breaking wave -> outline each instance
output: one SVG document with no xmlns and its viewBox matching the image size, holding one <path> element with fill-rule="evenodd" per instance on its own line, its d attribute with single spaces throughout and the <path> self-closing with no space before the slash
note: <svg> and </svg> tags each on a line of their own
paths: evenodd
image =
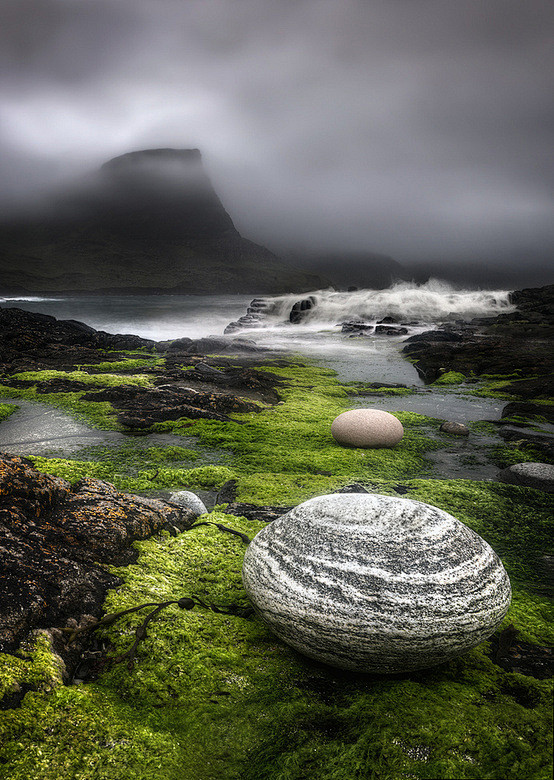
<svg viewBox="0 0 554 780">
<path fill-rule="evenodd" d="M 416 320 L 428 323 L 485 316 L 494 316 L 500 313 L 513 311 L 515 307 L 509 301 L 510 290 L 460 290 L 441 280 L 432 279 L 424 284 L 418 285 L 412 282 L 400 282 L 385 290 L 366 289 L 349 292 L 338 292 L 323 290 L 301 295 L 291 294 L 263 298 L 270 305 L 266 311 L 265 320 L 268 326 L 288 321 L 292 307 L 300 300 L 313 298 L 313 307 L 303 313 L 302 325 L 322 325 L 357 319 L 371 322 L 390 316 L 398 320 Z"/>
</svg>

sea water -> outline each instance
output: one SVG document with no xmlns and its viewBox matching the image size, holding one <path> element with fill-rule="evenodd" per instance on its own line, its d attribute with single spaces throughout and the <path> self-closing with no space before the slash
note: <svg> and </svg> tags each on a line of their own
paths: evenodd
<svg viewBox="0 0 554 780">
<path fill-rule="evenodd" d="M 239 331 L 232 335 L 252 338 L 258 345 L 280 352 L 302 355 L 319 360 L 336 371 L 342 381 L 398 383 L 417 386 L 422 384 L 414 367 L 399 356 L 403 341 L 410 335 L 435 327 L 441 322 L 493 315 L 512 310 L 507 290 L 461 290 L 439 280 L 431 280 L 424 285 L 402 282 L 383 290 L 366 289 L 350 292 L 327 290 L 263 297 L 271 311 L 255 327 Z M 65 319 L 80 320 L 97 329 L 113 333 L 130 333 L 156 340 L 221 336 L 226 326 L 244 315 L 253 295 L 95 295 L 74 297 L 60 295 L 51 297 L 29 296 L 0 298 L 1 307 L 16 307 Z M 341 332 L 340 323 L 355 319 L 373 323 L 390 315 L 398 321 L 410 323 L 408 336 L 372 335 L 356 338 Z M 316 303 L 299 324 L 290 324 L 289 315 L 294 303 L 310 296 Z"/>
</svg>

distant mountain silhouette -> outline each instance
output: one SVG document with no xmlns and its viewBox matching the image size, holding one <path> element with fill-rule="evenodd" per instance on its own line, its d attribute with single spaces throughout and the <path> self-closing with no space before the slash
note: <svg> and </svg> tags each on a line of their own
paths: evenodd
<svg viewBox="0 0 554 780">
<path fill-rule="evenodd" d="M 346 289 L 351 286 L 372 289 L 385 289 L 395 282 L 402 280 L 408 280 L 412 277 L 402 265 L 390 257 L 383 255 L 367 252 L 314 252 L 302 254 L 291 254 L 290 259 L 295 266 L 310 272 L 321 274 L 329 278 L 333 285 Z"/>
<path fill-rule="evenodd" d="M 199 149 L 154 149 L 128 153 L 109 161 L 96 173 L 52 200 L 40 212 L 0 226 L 0 293 L 83 292 L 261 293 L 299 292 L 329 285 L 328 279 L 290 267 L 267 249 L 241 237 L 215 192 L 204 170 Z"/>
</svg>

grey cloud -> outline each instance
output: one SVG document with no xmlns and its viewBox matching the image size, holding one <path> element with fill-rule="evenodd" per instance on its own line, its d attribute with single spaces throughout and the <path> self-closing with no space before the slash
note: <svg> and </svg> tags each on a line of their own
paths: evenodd
<svg viewBox="0 0 554 780">
<path fill-rule="evenodd" d="M 455 3 L 436 0 L 175 0 L 4 0 L 0 13 L 2 68 L 0 110 L 4 205 L 101 164 L 110 157 L 142 146 L 200 147 L 215 186 L 242 233 L 270 245 L 381 251 L 404 261 L 428 258 L 464 259 L 512 257 L 519 249 L 551 258 L 554 241 L 551 182 L 553 37 L 554 5 L 540 0 L 459 0 Z"/>
</svg>

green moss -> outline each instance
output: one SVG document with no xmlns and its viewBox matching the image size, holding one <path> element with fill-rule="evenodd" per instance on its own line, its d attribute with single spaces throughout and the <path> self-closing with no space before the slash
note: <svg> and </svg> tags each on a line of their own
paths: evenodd
<svg viewBox="0 0 554 780">
<path fill-rule="evenodd" d="M 34 456 L 29 456 L 36 468 L 46 473 L 63 478 L 73 483 L 85 478 L 101 479 L 112 483 L 120 490 L 130 492 L 182 487 L 195 488 L 217 488 L 235 476 L 235 472 L 224 466 L 209 465 L 196 468 L 169 468 L 157 464 L 163 461 L 156 461 L 147 469 L 136 468 L 134 476 L 125 472 L 123 463 L 119 468 L 117 461 L 84 461 Z"/>
<path fill-rule="evenodd" d="M 93 364 L 83 364 L 80 369 L 86 368 L 89 373 L 112 373 L 127 372 L 131 373 L 144 368 L 153 368 L 164 365 L 165 359 L 155 356 L 147 358 L 128 358 L 118 361 L 110 361 Z"/>
<path fill-rule="evenodd" d="M 62 458 L 30 456 L 36 467 L 46 473 L 61 477 L 73 483 L 85 477 L 102 479 L 111 482 L 120 490 L 138 491 L 158 489 L 168 486 L 173 487 L 179 486 L 189 473 L 192 464 L 202 458 L 199 452 L 178 446 L 156 447 L 139 447 L 134 441 L 118 447 L 98 446 L 90 446 L 81 451 L 75 459 Z"/>
<path fill-rule="evenodd" d="M 0 422 L 4 420 L 8 417 L 14 412 L 15 412 L 18 407 L 14 404 L 10 404 L 0 403 Z"/>
<path fill-rule="evenodd" d="M 515 464 L 525 462 L 537 462 L 550 463 L 554 462 L 553 457 L 546 452 L 537 449 L 530 444 L 523 442 L 515 442 L 495 446 L 488 449 L 488 454 L 491 461 L 500 468 L 503 469 Z"/>
<path fill-rule="evenodd" d="M 396 396 L 403 396 L 413 394 L 414 390 L 413 388 L 401 387 L 370 387 L 367 383 L 359 382 L 348 382 L 345 386 L 348 396 L 369 396 L 373 395 Z"/>
<path fill-rule="evenodd" d="M 5 697 L 28 688 L 35 690 L 50 691 L 62 684 L 63 662 L 52 651 L 51 638 L 45 631 L 37 631 L 29 641 L 21 645 L 16 655 L 6 654 L 0 654 L 0 701 Z"/>
<path fill-rule="evenodd" d="M 213 780 L 301 780 L 310 776 L 328 780 L 422 778 L 496 778 L 545 780 L 550 777 L 551 683 L 504 672 L 485 656 L 486 643 L 458 659 L 430 670 L 397 677 L 369 676 L 337 671 L 303 658 L 273 637 L 257 619 L 246 620 L 197 609 L 187 612 L 171 606 L 150 625 L 132 673 L 123 665 L 115 666 L 94 684 L 27 695 L 21 710 L 4 713 L 0 719 L 0 757 L 7 780 L 67 780 L 80 779 L 124 780 L 131 770 L 137 778 Z M 239 575 L 245 546 L 237 539 L 210 527 L 200 527 L 173 538 L 167 535 L 137 544 L 140 555 L 137 564 L 113 570 L 123 579 L 123 585 L 110 593 L 105 607 L 110 612 L 149 600 L 167 600 L 195 594 L 215 604 L 247 603 Z M 128 649 L 140 618 L 136 613 L 104 634 L 113 644 L 113 654 Z M 210 518 L 252 536 L 263 525 L 215 512 Z M 520 620 L 537 620 L 526 613 Z"/>
<path fill-rule="evenodd" d="M 66 372 L 57 370 L 44 370 L 40 371 L 30 371 L 13 374 L 13 378 L 17 380 L 34 381 L 47 381 L 60 378 L 70 381 L 81 382 L 91 386 L 110 387 L 122 385 L 129 385 L 145 387 L 151 386 L 152 382 L 150 376 L 138 374 L 131 376 L 108 373 L 104 373 L 96 375 L 80 370 Z"/>
<path fill-rule="evenodd" d="M 467 423 L 467 424 L 471 431 L 478 434 L 491 436 L 496 438 L 498 434 L 498 426 L 497 426 L 490 422 L 484 421 L 471 421 Z"/>
<path fill-rule="evenodd" d="M 447 385 L 459 384 L 461 382 L 465 381 L 466 377 L 462 373 L 454 371 L 448 371 L 443 374 L 431 384 L 436 385 L 440 386 Z"/>
<path fill-rule="evenodd" d="M 272 372 L 288 380 L 288 385 L 279 389 L 284 403 L 256 413 L 236 415 L 236 421 L 224 423 L 208 420 L 186 421 L 186 435 L 196 435 L 202 444 L 229 450 L 233 456 L 230 464 L 238 478 L 239 499 L 246 501 L 287 504 L 317 495 L 324 486 L 335 487 L 355 479 L 396 479 L 423 473 L 426 468 L 425 453 L 442 445 L 426 435 L 426 428 L 434 424 L 432 419 L 410 412 L 395 413 L 405 427 L 405 436 L 399 444 L 389 450 L 349 448 L 337 445 L 330 433 L 330 426 L 334 418 L 348 407 L 348 401 L 344 394 L 333 392 L 337 387 L 335 376 L 329 370 L 303 366 L 283 369 L 272 368 Z M 155 425 L 155 430 L 180 432 L 183 420 Z"/>
<path fill-rule="evenodd" d="M 517 386 L 518 381 L 525 383 L 537 377 L 530 376 L 522 377 L 518 372 L 517 374 L 501 375 L 490 375 L 484 374 L 479 377 L 480 383 L 471 390 L 466 391 L 475 396 L 497 398 L 503 400 L 513 400 L 517 398 L 517 394 L 508 393 L 505 388 L 509 385 L 513 385 Z M 552 399 L 545 399 L 541 400 L 533 398 L 533 403 L 553 403 Z"/>
<path fill-rule="evenodd" d="M 127 780 L 130 772 L 140 780 L 305 780 L 397 780 L 404 777 L 440 779 L 544 780 L 551 777 L 551 683 L 503 671 L 488 658 L 487 642 L 454 661 L 426 671 L 391 677 L 340 672 L 305 659 L 273 637 L 256 618 L 247 620 L 198 609 L 187 612 L 171 606 L 150 625 L 132 673 L 123 664 L 112 667 L 95 684 L 27 693 L 22 708 L 0 714 L 0 764 L 7 780 Z M 292 504 L 355 480 L 371 485 L 376 492 L 392 494 L 399 478 L 404 482 L 425 469 L 425 454 L 438 444 L 427 436 L 437 421 L 414 413 L 398 413 L 406 432 L 402 443 L 389 450 L 360 450 L 338 447 L 329 434 L 330 421 L 349 406 L 331 371 L 300 366 L 271 370 L 289 383 L 280 390 L 285 403 L 229 422 L 180 420 L 166 429 L 197 436 L 201 444 L 225 449 L 229 459 L 223 464 L 186 468 L 189 457 L 186 447 L 154 448 L 111 455 L 98 449 L 89 453 L 96 461 L 34 458 L 39 467 L 72 479 L 97 475 L 131 491 L 169 486 L 212 487 L 234 477 L 239 483 L 239 498 L 257 503 Z M 502 557 L 513 583 L 513 603 L 505 623 L 512 621 L 525 640 L 545 643 L 552 639 L 552 605 L 540 592 L 535 555 L 551 549 L 553 496 L 491 481 L 411 479 L 408 496 L 441 507 L 481 534 Z M 240 577 L 245 546 L 235 537 L 204 525 L 173 538 L 166 534 L 137 544 L 138 563 L 114 570 L 124 583 L 109 594 L 105 607 L 109 612 L 153 601 L 196 595 L 209 602 L 247 604 Z M 136 613 L 102 634 L 113 645 L 112 654 L 123 652 L 132 642 L 140 618 Z M 263 525 L 214 511 L 209 518 L 253 536 Z M 17 668 L 5 676 L 24 678 Z"/>
</svg>

